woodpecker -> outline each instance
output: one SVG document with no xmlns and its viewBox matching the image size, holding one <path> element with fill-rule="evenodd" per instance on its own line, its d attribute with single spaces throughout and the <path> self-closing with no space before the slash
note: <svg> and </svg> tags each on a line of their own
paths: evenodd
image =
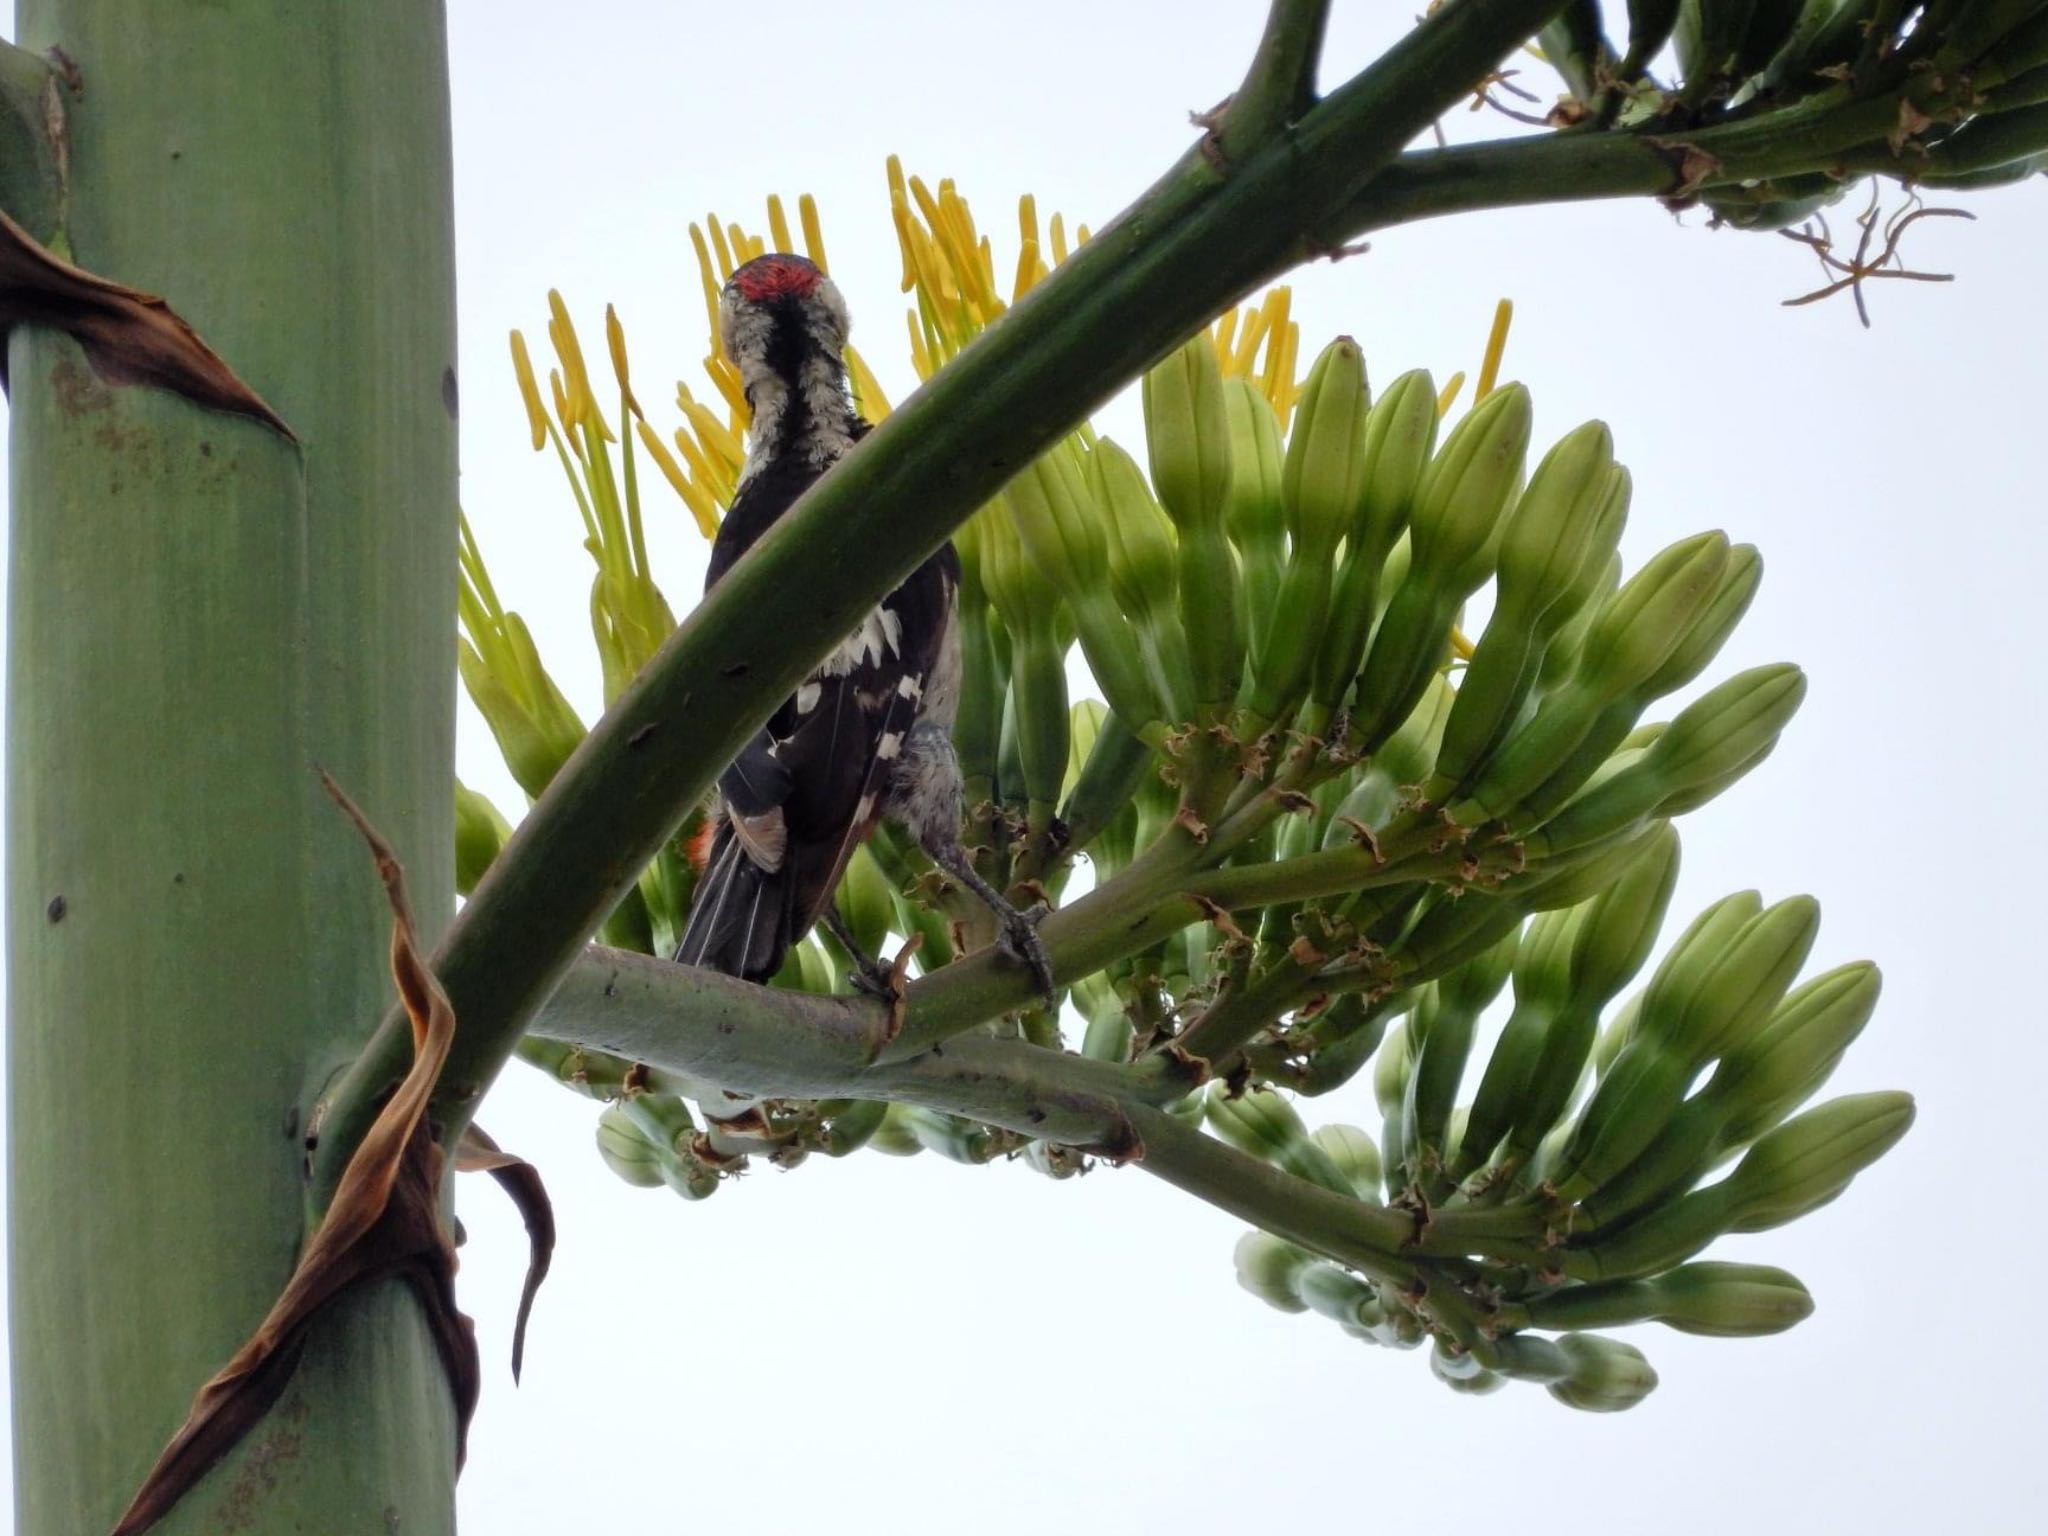
<svg viewBox="0 0 2048 1536">
<path fill-rule="evenodd" d="M 847 861 L 883 817 L 903 826 L 937 866 L 988 904 L 997 917 L 1000 949 L 1030 968 L 1039 991 L 1051 1003 L 1054 979 L 1036 925 L 1044 910 L 1019 911 L 976 872 L 960 843 L 963 782 L 950 736 L 961 676 L 956 620 L 960 565 L 949 541 L 884 598 L 810 674 L 720 777 L 699 879 L 676 960 L 761 982 L 777 972 L 791 946 L 822 921 L 853 957 L 863 990 L 887 991 L 889 973 L 856 945 L 832 902 Z M 817 479 L 851 449 L 867 429 L 852 407 L 843 357 L 849 322 L 843 297 L 818 266 L 800 256 L 772 252 L 738 267 L 719 295 L 719 324 L 726 353 L 739 371 L 752 414 L 748 451 L 732 504 L 713 542 L 706 591 Z"/>
</svg>

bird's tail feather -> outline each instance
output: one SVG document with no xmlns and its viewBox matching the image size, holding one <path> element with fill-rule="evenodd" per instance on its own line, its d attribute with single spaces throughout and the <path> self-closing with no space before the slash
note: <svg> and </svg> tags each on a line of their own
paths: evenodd
<svg viewBox="0 0 2048 1536">
<path fill-rule="evenodd" d="M 786 870 L 766 870 L 748 857 L 729 823 L 721 819 L 706 867 L 695 888 L 685 929 L 675 957 L 678 961 L 754 981 L 765 981 L 779 970 L 790 946 L 793 918 L 793 887 Z"/>
</svg>

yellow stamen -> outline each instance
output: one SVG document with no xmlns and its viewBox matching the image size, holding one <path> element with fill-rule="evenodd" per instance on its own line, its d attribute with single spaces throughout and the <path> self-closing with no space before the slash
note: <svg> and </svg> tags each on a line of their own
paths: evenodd
<svg viewBox="0 0 2048 1536">
<path fill-rule="evenodd" d="M 1473 643 L 1460 628 L 1454 626 L 1451 631 L 1450 640 L 1454 655 L 1461 660 L 1468 661 L 1472 658 L 1475 648 Z"/>
<path fill-rule="evenodd" d="M 819 268 L 829 274 L 829 268 L 815 198 L 806 192 L 800 196 L 798 206 L 806 253 Z"/>
<path fill-rule="evenodd" d="M 707 372 L 728 408 L 731 420 L 736 428 L 742 429 L 751 423 L 751 407 L 745 396 L 744 387 L 736 369 L 722 358 L 709 358 L 705 363 Z"/>
<path fill-rule="evenodd" d="M 702 228 L 693 222 L 688 228 L 699 268 L 710 336 L 715 355 L 723 356 L 723 347 L 718 320 L 719 294 L 720 284 L 715 275 L 710 252 Z"/>
<path fill-rule="evenodd" d="M 1464 372 L 1460 371 L 1453 374 L 1446 382 L 1438 396 L 1437 408 L 1440 419 L 1449 414 L 1466 380 Z"/>
<path fill-rule="evenodd" d="M 644 418 L 644 413 L 633 393 L 630 383 L 628 361 L 623 330 L 613 305 L 608 304 L 606 311 L 607 342 L 616 377 L 621 389 L 627 409 L 636 417 Z"/>
<path fill-rule="evenodd" d="M 711 412 L 693 400 L 685 403 L 685 413 L 700 442 L 710 451 L 734 465 L 744 463 L 744 451 L 737 437 L 724 426 Z"/>
<path fill-rule="evenodd" d="M 1035 238 L 1027 238 L 1020 248 L 1012 290 L 1012 304 L 1019 302 L 1038 280 L 1040 264 L 1039 249 Z"/>
<path fill-rule="evenodd" d="M 779 195 L 771 194 L 766 202 L 771 235 L 776 251 L 793 254 L 796 248 L 792 240 L 784 209 Z"/>
<path fill-rule="evenodd" d="M 1068 258 L 1069 250 L 1063 217 L 1059 212 L 1054 212 L 1050 222 L 1050 236 L 1055 265 L 1063 264 Z"/>
<path fill-rule="evenodd" d="M 845 351 L 856 407 L 863 419 L 871 423 L 878 423 L 889 414 L 891 407 L 877 380 L 859 353 L 850 344 Z"/>
<path fill-rule="evenodd" d="M 516 377 L 529 421 L 532 446 L 535 451 L 541 450 L 545 443 L 547 423 L 546 413 L 538 389 L 524 338 L 521 332 L 515 329 L 510 332 L 511 348 Z"/>
<path fill-rule="evenodd" d="M 1212 333 L 1212 340 L 1218 355 L 1219 364 L 1227 371 L 1233 356 L 1232 340 L 1240 315 L 1240 306 L 1233 306 L 1220 316 Z"/>
<path fill-rule="evenodd" d="M 735 266 L 723 229 L 715 213 L 708 213 L 706 217 L 706 224 L 718 263 L 720 283 L 730 278 Z"/>
<path fill-rule="evenodd" d="M 709 501 L 689 483 L 682 471 L 659 437 L 643 418 L 634 423 L 641 441 L 668 481 L 692 513 L 703 536 L 708 539 L 716 535 L 717 519 L 703 503 Z"/>
<path fill-rule="evenodd" d="M 1301 392 L 1297 377 L 1300 327 L 1298 322 L 1290 320 L 1285 328 L 1284 339 L 1285 343 L 1284 356 L 1276 375 L 1279 393 L 1272 401 L 1283 433 L 1288 427 L 1292 412 Z"/>
<path fill-rule="evenodd" d="M 575 425 L 567 395 L 563 387 L 561 376 L 558 370 L 551 369 L 549 374 L 553 405 L 564 434 L 574 443 L 576 438 Z"/>
<path fill-rule="evenodd" d="M 1233 377 L 1249 378 L 1254 376 L 1254 366 L 1259 344 L 1263 338 L 1268 324 L 1268 312 L 1263 306 L 1259 309 L 1246 312 L 1227 371 Z"/>
<path fill-rule="evenodd" d="M 908 194 L 899 157 L 892 154 L 887 158 L 886 171 L 890 196 L 891 216 L 898 237 L 899 249 L 902 259 L 901 292 L 908 293 L 914 291 L 916 276 L 907 232 L 908 224 Z"/>
<path fill-rule="evenodd" d="M 1512 319 L 1513 309 L 1512 300 L 1504 298 L 1498 301 L 1493 322 L 1475 391 L 1475 403 L 1486 398 L 1494 390 Z"/>
<path fill-rule="evenodd" d="M 914 311 L 906 311 L 905 316 L 914 370 L 921 380 L 929 378 L 934 371 L 933 360 L 920 327 L 918 314 Z"/>
</svg>

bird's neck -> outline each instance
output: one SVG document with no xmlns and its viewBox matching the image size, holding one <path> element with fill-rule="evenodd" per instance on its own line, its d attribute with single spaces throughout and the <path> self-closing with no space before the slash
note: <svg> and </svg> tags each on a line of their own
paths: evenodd
<svg viewBox="0 0 2048 1536">
<path fill-rule="evenodd" d="M 743 383 L 753 413 L 743 480 L 770 462 L 800 462 L 821 473 L 851 449 L 859 425 L 851 403 L 843 360 L 807 344 L 776 360 L 776 365 L 750 370 Z"/>
</svg>

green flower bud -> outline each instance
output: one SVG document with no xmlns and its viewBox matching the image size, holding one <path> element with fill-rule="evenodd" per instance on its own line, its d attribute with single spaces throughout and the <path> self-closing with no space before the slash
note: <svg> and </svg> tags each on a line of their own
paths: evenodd
<svg viewBox="0 0 2048 1536">
<path fill-rule="evenodd" d="M 1197 333 L 1143 376 L 1141 390 L 1152 482 L 1164 507 L 1184 534 L 1191 527 L 1220 528 L 1233 478 L 1229 424 L 1219 363 L 1209 337 Z"/>
<path fill-rule="evenodd" d="M 884 1101 L 837 1099 L 822 1102 L 819 1107 L 825 1118 L 824 1150 L 831 1157 L 846 1156 L 868 1144 L 879 1130 L 885 1119 L 888 1106 Z"/>
<path fill-rule="evenodd" d="M 1498 557 L 1496 607 L 1461 681 L 1428 798 L 1438 802 L 1479 769 L 1506 738 L 1535 683 L 1552 634 L 1573 613 L 1566 600 L 1583 573 L 1603 571 L 1619 536 L 1621 519 L 1609 510 L 1613 466 L 1611 437 L 1604 423 L 1587 423 L 1552 447 L 1504 523 Z"/>
<path fill-rule="evenodd" d="M 880 959 L 896 914 L 892 888 L 867 847 L 863 845 L 856 850 L 849 861 L 837 895 L 838 908 L 856 942 L 868 957 Z"/>
<path fill-rule="evenodd" d="M 455 790 L 455 842 L 456 890 L 465 897 L 470 894 L 511 833 L 510 825 L 486 797 L 464 785 L 458 779 Z"/>
<path fill-rule="evenodd" d="M 1198 719 L 1219 719 L 1235 698 L 1242 679 L 1244 646 L 1237 588 L 1237 564 L 1225 532 L 1223 515 L 1232 477 L 1228 420 L 1217 357 L 1207 337 L 1199 334 L 1145 375 L 1142 390 L 1153 484 L 1178 530 L 1177 578 L 1180 627 L 1185 641 Z"/>
<path fill-rule="evenodd" d="M 1333 1122 L 1317 1128 L 1310 1138 L 1329 1158 L 1356 1197 L 1362 1200 L 1377 1200 L 1384 1168 L 1379 1150 L 1367 1132 L 1357 1126 Z"/>
<path fill-rule="evenodd" d="M 1129 806 L 1147 775 L 1157 775 L 1158 760 L 1153 748 L 1131 731 L 1118 714 L 1104 712 L 1066 793 L 1061 815 L 1068 828 L 1068 847 L 1088 847 L 1097 833 Z"/>
<path fill-rule="evenodd" d="M 1638 1025 L 1638 1033 L 1651 1033 L 1660 1043 L 1669 1038 L 1669 1023 L 1683 1006 L 1683 999 L 1694 991 L 1717 958 L 1749 922 L 1763 910 L 1761 895 L 1752 889 L 1727 895 L 1700 912 L 1667 953 L 1644 993 L 1641 1008 L 1643 1018 L 1660 1022 Z"/>
<path fill-rule="evenodd" d="M 1677 880 L 1680 842 L 1668 823 L 1610 887 L 1575 911 L 1578 919 L 1571 925 L 1567 995 L 1551 1017 L 1522 1092 L 1518 1097 L 1504 1161 L 1512 1169 L 1525 1165 L 1566 1112 L 1583 1079 L 1596 1038 L 1600 1012 L 1642 965 L 1659 929 Z"/>
<path fill-rule="evenodd" d="M 1283 473 L 1283 499 L 1292 546 L 1272 604 L 1260 629 L 1247 708 L 1249 732 L 1256 733 L 1290 714 L 1309 684 L 1324 632 L 1337 544 L 1354 522 L 1365 491 L 1367 460 L 1366 426 L 1370 404 L 1362 356 L 1353 340 L 1342 336 L 1319 355 L 1296 410 Z"/>
<path fill-rule="evenodd" d="M 1684 1332 L 1721 1337 L 1754 1337 L 1783 1332 L 1812 1313 L 1812 1298 L 1803 1285 L 1788 1272 L 1769 1266 L 1699 1261 L 1681 1266 L 1655 1278 L 1567 1286 L 1532 1299 L 1526 1306 L 1530 1327 L 1578 1329 L 1657 1321 Z"/>
<path fill-rule="evenodd" d="M 1314 669 L 1314 696 L 1320 718 L 1311 724 L 1315 730 L 1342 704 L 1361 666 L 1390 553 L 1407 527 L 1415 495 L 1434 449 L 1439 420 L 1435 386 L 1426 370 L 1402 374 L 1371 409 L 1365 427 L 1365 481 L 1352 523 L 1345 533 L 1344 551 Z"/>
<path fill-rule="evenodd" d="M 1570 935 L 1579 915 L 1578 908 L 1544 913 L 1531 921 L 1523 933 L 1513 970 L 1515 1004 L 1484 1070 L 1449 1176 L 1460 1181 L 1487 1160 L 1515 1122 L 1530 1076 L 1557 1011 L 1563 1007 L 1569 992 Z"/>
<path fill-rule="evenodd" d="M 1410 527 L 1411 565 L 1374 638 L 1360 682 L 1355 727 L 1365 751 L 1375 750 L 1405 719 L 1438 668 L 1457 607 L 1484 580 L 1490 567 L 1496 525 L 1519 480 L 1531 429 L 1531 408 L 1526 389 L 1510 384 L 1492 394 L 1466 414 L 1426 469 L 1416 494 Z"/>
<path fill-rule="evenodd" d="M 1828 1078 L 1873 1014 L 1881 988 L 1881 975 L 1875 966 L 1866 961 L 1850 963 L 1812 979 L 1786 997 L 1760 1032 L 1723 1062 L 1709 1089 L 1731 1105 L 1723 1144 L 1738 1145 L 1763 1133 L 1818 1089 Z"/>
<path fill-rule="evenodd" d="M 1174 528 L 1154 498 L 1135 462 L 1113 440 L 1101 439 L 1089 456 L 1089 471 L 1099 504 L 1106 510 L 1112 589 L 1130 622 L 1156 696 L 1167 709 L 1169 724 L 1187 723 L 1194 715 L 1194 685 L 1185 636 L 1180 629 L 1177 605 L 1179 556 Z"/>
<path fill-rule="evenodd" d="M 1387 1031 L 1374 1060 L 1374 1096 L 1383 1120 L 1381 1144 L 1390 1149 L 1404 1146 L 1405 1135 L 1402 1125 L 1402 1108 L 1405 1101 L 1412 1060 L 1406 1021 Z M 1385 1175 L 1389 1197 L 1400 1193 L 1399 1159 L 1390 1156 L 1386 1160 Z"/>
<path fill-rule="evenodd" d="M 1372 1286 L 1336 1264 L 1321 1260 L 1304 1267 L 1296 1277 L 1297 1294 L 1310 1310 L 1339 1323 L 1349 1332 L 1368 1335 L 1385 1321 L 1384 1310 Z"/>
<path fill-rule="evenodd" d="M 1904 1137 L 1916 1111 L 1911 1095 L 1895 1091 L 1860 1094 L 1835 1099 L 1805 1112 L 1763 1136 L 1749 1149 L 1726 1182 L 1735 1217 L 1729 1226 L 1737 1232 L 1755 1232 L 1782 1225 L 1836 1198 L 1860 1172 Z"/>
<path fill-rule="evenodd" d="M 628 1184 L 645 1188 L 657 1187 L 663 1183 L 661 1152 L 618 1106 L 608 1106 L 599 1116 L 596 1129 L 597 1150 L 605 1165 Z"/>
<path fill-rule="evenodd" d="M 1449 808 L 1451 817 L 1465 826 L 1507 817 L 1571 758 L 1608 709 L 1657 672 L 1687 635 L 1693 621 L 1714 594 L 1728 560 L 1726 536 L 1713 531 L 1665 549 L 1620 589 L 1595 619 L 1570 682 L 1543 702 L 1533 718 L 1513 734 L 1472 785 L 1467 799 Z M 1582 783 L 1613 746 L 1609 741 L 1573 782 Z M 1624 737 L 1634 715 L 1618 722 Z"/>
<path fill-rule="evenodd" d="M 1050 585 L 1064 595 L 1075 620 L 1084 655 L 1113 708 L 1144 725 L 1164 716 L 1164 704 L 1154 696 L 1133 632 L 1116 605 L 1108 578 L 1109 560 L 1105 516 L 1088 485 L 1078 447 L 1069 438 L 1044 455 L 1011 481 L 1000 498 L 1010 511 L 1024 553 Z"/>
<path fill-rule="evenodd" d="M 1493 1368 L 1502 1375 L 1513 1379 L 1544 1383 L 1560 1380 L 1572 1373 L 1574 1361 L 1554 1341 L 1522 1333 L 1514 1333 L 1501 1338 L 1493 1344 Z"/>
<path fill-rule="evenodd" d="M 991 626 L 994 621 L 982 576 L 982 527 L 999 513 L 986 508 L 955 530 L 954 543 L 961 560 L 962 574 L 956 627 L 960 638 L 962 674 L 953 738 L 960 762 L 965 793 L 969 806 L 993 799 L 1000 743 L 1001 713 L 1008 687 Z"/>
<path fill-rule="evenodd" d="M 1611 1235 L 1597 1230 L 1587 1244 L 1586 1259 L 1597 1275 L 1617 1277 L 1655 1273 L 1687 1259 L 1727 1231 L 1753 1232 L 1788 1223 L 1838 1196 L 1861 1170 L 1891 1148 L 1910 1126 L 1914 1111 L 1910 1095 L 1887 1091 L 1832 1100 L 1776 1128 L 1754 1144 L 1728 1178 L 1658 1207 Z"/>
<path fill-rule="evenodd" d="M 1003 1151 L 1003 1145 L 989 1128 L 969 1120 L 914 1104 L 896 1103 L 891 1105 L 884 1123 L 884 1129 L 906 1131 L 922 1148 L 953 1161 L 974 1165 L 985 1164 Z"/>
<path fill-rule="evenodd" d="M 1656 1318 L 1679 1331 L 1713 1337 L 1755 1337 L 1783 1332 L 1811 1315 L 1814 1301 L 1805 1286 L 1787 1271 L 1769 1266 L 1729 1263 L 1703 1262 L 1684 1265 L 1650 1281 L 1657 1298 Z"/>
<path fill-rule="evenodd" d="M 1232 483 L 1226 506 L 1226 528 L 1241 560 L 1245 596 L 1244 615 L 1255 664 L 1265 627 L 1273 614 L 1285 559 L 1288 525 L 1282 490 L 1284 453 L 1277 419 L 1267 397 L 1248 379 L 1235 378 L 1222 381 L 1231 438 Z"/>
<path fill-rule="evenodd" d="M 1685 801 L 1695 791 L 1712 785 L 1717 791 L 1766 756 L 1805 696 L 1805 676 L 1796 666 L 1782 664 L 1752 669 L 1726 681 L 1683 710 L 1642 754 L 1614 773 L 1600 777 L 1528 840 L 1532 848 L 1554 853 L 1613 833 L 1675 801 Z"/>
<path fill-rule="evenodd" d="M 1306 1096 L 1321 1095 L 1352 1080 L 1379 1048 L 1390 1024 L 1408 1005 L 1404 997 L 1369 1003 L 1361 992 L 1341 995 L 1315 1020 L 1310 1032 L 1315 1047 L 1295 1086 Z"/>
<path fill-rule="evenodd" d="M 1538 678 L 1538 695 L 1554 692 L 1567 681 L 1575 670 L 1594 621 L 1619 588 L 1622 564 L 1617 552 L 1585 582 L 1582 597 L 1578 588 L 1566 594 L 1566 604 L 1579 597 L 1570 616 L 1560 626 L 1544 652 Z M 1626 468 L 1616 464 L 1614 474 L 1624 521 L 1630 481 Z"/>
<path fill-rule="evenodd" d="M 1505 1385 L 1505 1378 L 1484 1366 L 1473 1355 L 1452 1350 L 1439 1338 L 1431 1351 L 1430 1364 L 1432 1375 L 1456 1392 L 1469 1395 L 1487 1395 Z"/>
<path fill-rule="evenodd" d="M 1619 1053 L 1579 1118 L 1549 1179 L 1566 1202 L 1577 1202 L 1620 1173 L 1657 1138 L 1680 1105 L 1697 1069 L 1694 1064 L 1637 1036 Z"/>
<path fill-rule="evenodd" d="M 1664 660 L 1635 691 L 1644 704 L 1679 689 L 1700 675 L 1719 652 L 1752 603 L 1764 572 L 1761 557 L 1754 545 L 1738 544 L 1731 546 L 1714 591 Z"/>
<path fill-rule="evenodd" d="M 1590 1412 L 1616 1412 L 1636 1406 L 1658 1385 L 1658 1377 L 1644 1356 L 1630 1345 L 1592 1334 L 1567 1334 L 1555 1342 L 1571 1361 L 1571 1373 L 1547 1387 L 1553 1397 L 1571 1407 Z"/>
<path fill-rule="evenodd" d="M 1810 896 L 1796 896 L 1776 904 L 1747 923 L 1701 973 L 1696 984 L 1670 1014 L 1646 1009 L 1641 1029 L 1697 1065 L 1716 1060 L 1747 1042 L 1771 1015 L 1803 965 L 1819 930 L 1819 905 Z"/>
<path fill-rule="evenodd" d="M 458 641 L 458 669 L 468 693 L 485 720 L 514 779 L 529 796 L 537 799 L 585 735 L 584 727 L 543 666 L 524 622 L 517 614 L 505 614 L 501 636 L 504 651 L 497 666 L 489 665 L 467 640 Z"/>
<path fill-rule="evenodd" d="M 1088 472 L 1097 503 L 1105 511 L 1105 531 L 1113 587 L 1120 605 L 1137 621 L 1147 621 L 1171 611 L 1175 588 L 1175 533 L 1133 458 L 1111 439 L 1101 438 L 1088 455 Z"/>
<path fill-rule="evenodd" d="M 926 1149 L 910 1121 L 910 1106 L 892 1103 L 887 1106 L 883 1120 L 870 1137 L 868 1144 L 871 1149 L 889 1156 L 906 1157 L 918 1155 Z"/>
<path fill-rule="evenodd" d="M 1300 1313 L 1309 1308 L 1296 1289 L 1302 1273 L 1318 1260 L 1307 1250 L 1263 1231 L 1254 1230 L 1244 1233 L 1233 1252 L 1238 1282 L 1243 1288 L 1269 1305 L 1283 1312 Z"/>
<path fill-rule="evenodd" d="M 1296 1110 L 1278 1093 L 1268 1088 L 1252 1088 L 1233 1098 L 1226 1084 L 1218 1081 L 1209 1087 L 1206 1103 L 1207 1123 L 1230 1145 L 1334 1192 L 1349 1195 L 1353 1192 L 1347 1178 L 1311 1139 Z"/>
</svg>

